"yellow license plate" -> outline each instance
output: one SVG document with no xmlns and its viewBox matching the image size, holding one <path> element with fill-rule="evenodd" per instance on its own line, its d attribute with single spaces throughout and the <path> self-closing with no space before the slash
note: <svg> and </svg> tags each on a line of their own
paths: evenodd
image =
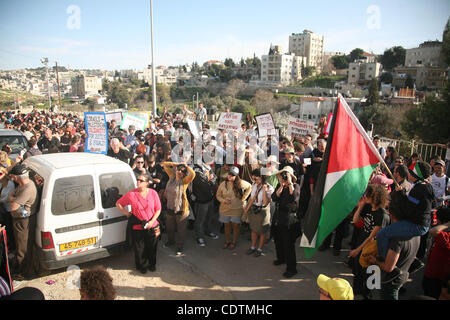
<svg viewBox="0 0 450 320">
<path fill-rule="evenodd" d="M 59 248 L 60 252 L 71 250 L 79 248 L 88 246 L 93 245 L 96 243 L 97 239 L 96 237 L 92 237 L 90 238 L 84 239 L 82 240 L 74 241 L 62 244 L 59 245 Z"/>
</svg>

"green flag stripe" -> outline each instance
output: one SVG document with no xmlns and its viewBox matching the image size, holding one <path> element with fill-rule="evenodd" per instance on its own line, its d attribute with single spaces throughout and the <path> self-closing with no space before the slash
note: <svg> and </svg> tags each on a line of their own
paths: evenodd
<svg viewBox="0 0 450 320">
<path fill-rule="evenodd" d="M 316 247 L 314 248 L 304 248 L 306 257 L 309 259 L 317 249 L 323 241 L 355 207 L 367 187 L 368 181 L 376 165 L 376 164 L 364 167 L 348 170 L 342 178 L 337 181 L 333 187 L 328 192 L 322 202 L 322 211 L 318 229 Z"/>
</svg>

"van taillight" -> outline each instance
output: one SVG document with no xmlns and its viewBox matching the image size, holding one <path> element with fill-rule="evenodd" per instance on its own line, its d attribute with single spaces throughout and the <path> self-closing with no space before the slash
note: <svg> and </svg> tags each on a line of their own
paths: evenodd
<svg viewBox="0 0 450 320">
<path fill-rule="evenodd" d="M 41 235 L 42 249 L 54 249 L 54 245 L 51 232 L 41 232 Z"/>
</svg>

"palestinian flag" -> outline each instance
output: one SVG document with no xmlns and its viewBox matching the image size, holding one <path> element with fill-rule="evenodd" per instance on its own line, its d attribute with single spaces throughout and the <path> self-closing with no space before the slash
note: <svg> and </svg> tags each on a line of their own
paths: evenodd
<svg viewBox="0 0 450 320">
<path fill-rule="evenodd" d="M 412 163 L 409 168 L 410 173 L 417 179 L 422 180 L 424 180 L 424 177 L 419 166 L 419 162 L 417 161 L 413 163 Z"/>
<path fill-rule="evenodd" d="M 377 164 L 383 161 L 368 135 L 341 95 L 339 95 L 334 112 L 335 116 L 331 125 L 330 134 L 327 140 L 327 146 L 316 185 L 314 194 L 311 199 L 304 220 L 304 230 L 300 246 L 304 247 L 306 258 L 310 258 L 324 240 L 354 208 L 365 191 L 370 177 Z"/>
</svg>

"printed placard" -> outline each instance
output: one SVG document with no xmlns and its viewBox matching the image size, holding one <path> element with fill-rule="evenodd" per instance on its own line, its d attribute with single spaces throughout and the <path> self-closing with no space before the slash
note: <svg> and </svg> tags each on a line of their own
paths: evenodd
<svg viewBox="0 0 450 320">
<path fill-rule="evenodd" d="M 151 121 L 150 122 L 151 116 L 151 112 L 143 111 L 128 111 L 127 113 L 129 114 L 145 120 L 145 127 L 143 128 L 148 128 Z"/>
<path fill-rule="evenodd" d="M 242 113 L 238 113 L 230 112 L 228 113 L 221 113 L 220 117 L 218 122 L 217 129 L 232 130 L 237 130 L 241 127 L 241 123 Z"/>
<path fill-rule="evenodd" d="M 255 118 L 257 122 L 259 134 L 260 137 L 264 137 L 268 135 L 274 135 L 276 134 L 276 130 L 271 113 L 266 113 L 256 116 Z"/>
<path fill-rule="evenodd" d="M 298 136 L 302 137 L 306 135 L 307 134 L 313 134 L 314 132 L 314 127 L 315 127 L 313 122 L 304 120 L 298 118 L 290 117 L 288 127 L 286 134 L 289 136 Z"/>
<path fill-rule="evenodd" d="M 144 131 L 145 129 L 146 120 L 142 118 L 130 114 L 126 114 L 123 119 L 121 124 L 120 129 L 127 131 L 129 126 L 133 124 L 136 128 L 136 130 L 140 130 Z"/>
<path fill-rule="evenodd" d="M 107 128 L 106 117 L 105 113 L 85 112 L 85 127 L 87 135 L 88 135 L 85 146 L 85 152 L 92 153 L 102 154 L 106 154 L 108 150 L 108 133 Z"/>
</svg>

